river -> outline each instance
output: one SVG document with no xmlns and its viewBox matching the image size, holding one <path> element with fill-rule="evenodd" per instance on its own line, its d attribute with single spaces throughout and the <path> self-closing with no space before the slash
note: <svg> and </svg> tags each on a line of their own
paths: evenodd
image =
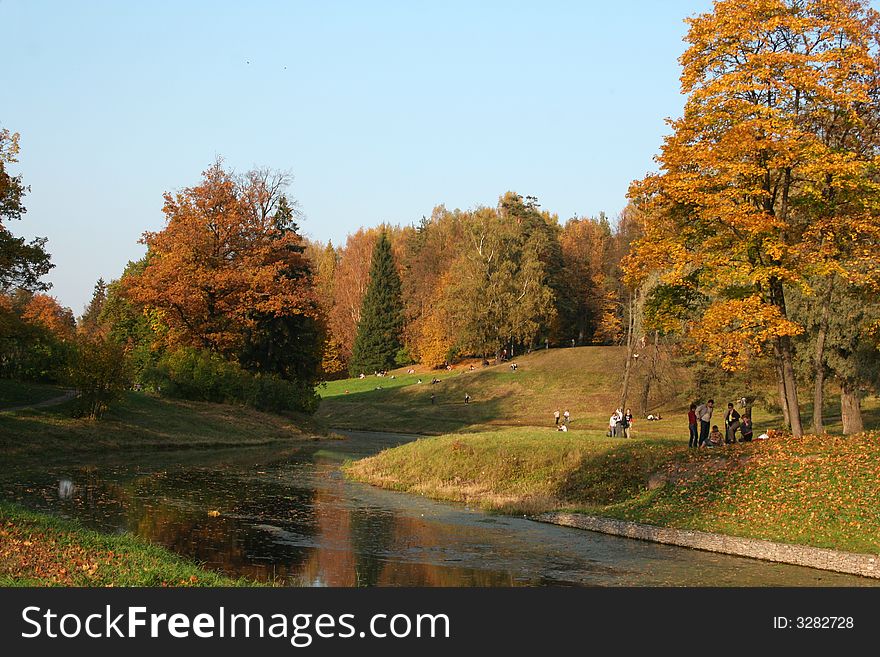
<svg viewBox="0 0 880 657">
<path fill-rule="evenodd" d="M 522 518 L 488 514 L 466 507 L 378 489 L 346 480 L 340 470 L 341 463 L 414 438 L 396 434 L 345 432 L 347 439 L 255 448 L 131 452 L 84 457 L 74 462 L 62 458 L 4 468 L 0 476 L 0 495 L 31 508 L 79 520 L 85 525 L 106 532 L 131 532 L 224 573 L 298 586 L 528 586 L 551 585 L 592 586 L 801 586 L 880 585 L 876 580 L 638 541 L 539 523 Z"/>
</svg>

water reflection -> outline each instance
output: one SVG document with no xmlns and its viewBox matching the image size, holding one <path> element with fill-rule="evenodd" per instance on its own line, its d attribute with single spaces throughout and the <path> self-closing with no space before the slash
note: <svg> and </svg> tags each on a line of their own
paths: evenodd
<svg viewBox="0 0 880 657">
<path fill-rule="evenodd" d="M 88 462 L 16 463 L 0 472 L 0 495 L 36 508 L 78 519 L 89 527 L 112 532 L 132 532 L 222 572 L 295 585 L 320 586 L 508 586 L 553 584 L 574 585 L 873 585 L 878 581 L 628 540 L 501 516 L 490 516 L 468 509 L 346 482 L 337 467 L 343 459 L 373 452 L 406 439 L 397 435 L 352 433 L 350 439 L 297 447 L 148 453 L 133 459 L 111 454 Z"/>
</svg>

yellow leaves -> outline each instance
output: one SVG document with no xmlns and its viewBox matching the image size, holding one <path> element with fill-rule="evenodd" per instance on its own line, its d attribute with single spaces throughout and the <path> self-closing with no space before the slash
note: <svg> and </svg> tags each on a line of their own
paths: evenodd
<svg viewBox="0 0 880 657">
<path fill-rule="evenodd" d="M 726 371 L 736 371 L 746 368 L 752 360 L 763 355 L 768 344 L 775 338 L 800 334 L 803 328 L 784 317 L 778 307 L 765 302 L 756 295 L 745 299 L 717 301 L 707 309 L 701 321 L 695 324 L 690 333 L 690 347 L 709 361 L 719 363 Z"/>
</svg>

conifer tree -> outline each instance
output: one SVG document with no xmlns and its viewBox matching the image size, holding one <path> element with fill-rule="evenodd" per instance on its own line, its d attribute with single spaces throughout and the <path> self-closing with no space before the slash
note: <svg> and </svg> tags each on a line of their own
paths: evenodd
<svg viewBox="0 0 880 657">
<path fill-rule="evenodd" d="M 369 282 L 363 302 L 349 370 L 352 375 L 384 370 L 394 367 L 398 353 L 402 346 L 403 316 L 403 304 L 401 290 L 401 282 L 396 266 L 387 234 L 383 233 L 378 240 L 374 248 L 370 270 Z"/>
</svg>

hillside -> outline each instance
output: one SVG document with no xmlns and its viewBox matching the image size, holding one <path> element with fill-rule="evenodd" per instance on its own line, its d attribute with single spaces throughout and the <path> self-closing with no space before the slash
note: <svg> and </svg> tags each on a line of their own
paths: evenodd
<svg viewBox="0 0 880 657">
<path fill-rule="evenodd" d="M 580 347 L 564 349 L 540 350 L 516 359 L 517 369 L 514 373 L 508 363 L 483 368 L 477 364 L 474 372 L 459 364 L 452 372 L 423 372 L 411 375 L 399 370 L 381 378 L 373 376 L 331 382 L 319 390 L 323 399 L 316 417 L 332 427 L 435 433 L 461 431 L 487 425 L 534 426 L 553 424 L 553 409 L 570 410 L 573 429 L 604 429 L 609 416 L 619 402 L 625 355 L 624 347 Z M 663 379 L 651 394 L 651 410 L 681 410 L 682 404 L 678 399 L 686 389 L 686 373 L 668 364 L 662 369 Z M 633 408 L 641 391 L 646 367 L 637 361 L 630 392 Z M 434 376 L 441 378 L 441 383 L 430 385 Z M 465 393 L 471 396 L 470 404 L 464 404 Z M 435 393 L 435 403 L 431 405 L 430 394 Z"/>
<path fill-rule="evenodd" d="M 131 392 L 98 422 L 71 418 L 69 403 L 48 408 L 0 412 L 0 455 L 9 456 L 49 452 L 64 453 L 127 448 L 200 448 L 263 444 L 274 441 L 311 439 L 321 431 L 311 418 L 292 414 L 282 415 L 261 412 L 242 406 L 163 399 L 144 393 Z"/>
</svg>

